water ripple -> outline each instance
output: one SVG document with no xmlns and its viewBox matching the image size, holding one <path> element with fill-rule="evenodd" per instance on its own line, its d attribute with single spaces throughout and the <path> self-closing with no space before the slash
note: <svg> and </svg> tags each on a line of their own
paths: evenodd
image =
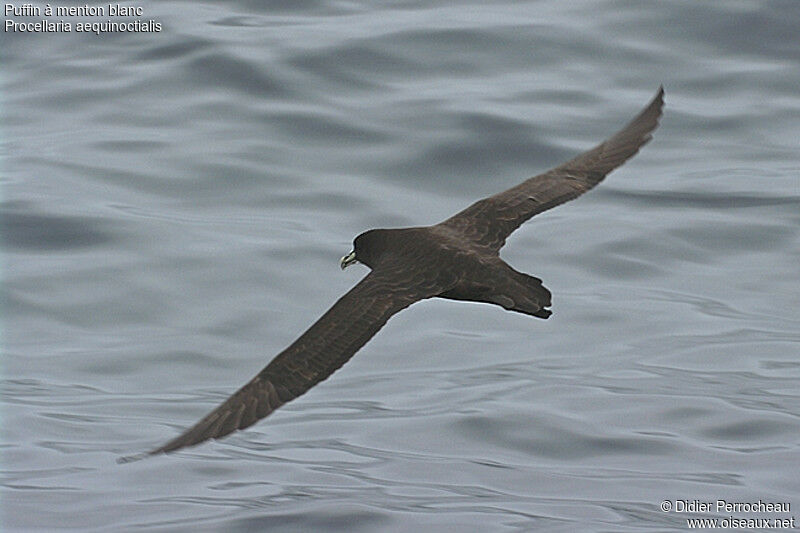
<svg viewBox="0 0 800 533">
<path fill-rule="evenodd" d="M 606 0 L 470 3 L 287 1 L 236 0 L 228 3 L 162 2 L 145 4 L 146 15 L 164 24 L 159 34 L 0 34 L 2 106 L 0 240 L 3 244 L 2 527 L 9 530 L 296 531 L 660 531 L 685 529 L 685 516 L 658 510 L 664 498 L 789 501 L 800 492 L 795 466 L 800 460 L 800 378 L 798 134 L 797 10 L 792 0 L 624 3 Z M 666 114 L 651 143 L 589 195 L 539 216 L 516 233 L 502 253 L 517 268 L 542 278 L 553 293 L 557 314 L 543 322 L 486 305 L 425 301 L 400 314 L 333 377 L 247 431 L 174 454 L 118 465 L 116 458 L 152 449 L 204 415 L 292 341 L 362 275 L 335 265 L 357 234 L 370 227 L 430 223 L 587 149 L 623 123 L 663 83 L 666 88 Z"/>
</svg>

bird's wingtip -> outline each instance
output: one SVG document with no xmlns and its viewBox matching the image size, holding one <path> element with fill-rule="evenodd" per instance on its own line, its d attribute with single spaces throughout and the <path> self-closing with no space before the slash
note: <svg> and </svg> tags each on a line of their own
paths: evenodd
<svg viewBox="0 0 800 533">
<path fill-rule="evenodd" d="M 120 457 L 116 459 L 117 464 L 125 464 L 133 462 L 139 461 L 146 458 L 151 456 L 153 454 L 146 452 L 142 453 L 136 454 L 133 455 L 125 456 Z"/>
<path fill-rule="evenodd" d="M 663 101 L 665 93 L 664 87 L 663 84 L 660 84 L 658 90 L 654 99 L 655 100 L 659 102 L 659 104 L 663 105 Z"/>
<path fill-rule="evenodd" d="M 125 464 L 135 462 L 155 456 L 165 454 L 167 450 L 163 447 L 159 447 L 152 450 L 131 455 L 123 456 L 117 458 L 116 462 L 119 464 Z"/>
</svg>

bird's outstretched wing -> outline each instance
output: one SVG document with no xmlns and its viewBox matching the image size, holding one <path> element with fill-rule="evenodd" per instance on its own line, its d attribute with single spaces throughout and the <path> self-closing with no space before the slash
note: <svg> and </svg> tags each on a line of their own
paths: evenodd
<svg viewBox="0 0 800 533">
<path fill-rule="evenodd" d="M 277 356 L 254 378 L 195 425 L 173 440 L 151 451 L 149 455 L 172 451 L 208 440 L 220 438 L 237 430 L 246 428 L 265 417 L 284 404 L 298 397 L 329 376 L 346 362 L 383 326 L 392 315 L 419 300 L 431 296 L 440 289 L 420 280 L 411 279 L 411 274 L 394 271 L 372 272 L 335 303 L 327 312 L 289 347 Z"/>
<path fill-rule="evenodd" d="M 660 87 L 658 93 L 643 111 L 627 125 L 607 140 L 567 162 L 544 173 L 529 179 L 514 187 L 490 197 L 478 201 L 440 224 L 458 232 L 465 238 L 497 251 L 504 245 L 508 236 L 523 223 L 535 215 L 579 196 L 599 183 L 609 173 L 637 153 L 639 149 L 651 139 L 651 132 L 657 127 L 663 104 L 664 87 Z"/>
</svg>

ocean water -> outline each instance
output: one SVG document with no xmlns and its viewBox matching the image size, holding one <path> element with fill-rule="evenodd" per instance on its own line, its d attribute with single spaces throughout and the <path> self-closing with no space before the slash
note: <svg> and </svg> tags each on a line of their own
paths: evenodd
<svg viewBox="0 0 800 533">
<path fill-rule="evenodd" d="M 689 518 L 800 518 L 800 161 L 800 3 L 793 0 L 706 2 L 677 1 L 367 2 L 326 0 L 201 2 L 142 2 L 142 21 L 158 21 L 160 33 L 0 33 L 0 238 L 2 242 L 2 384 L 0 522 L 4 531 L 684 531 Z M 542 278 L 554 295 L 553 316 L 547 322 L 486 305 L 446 301 L 424 301 L 400 313 L 335 376 L 247 431 L 174 454 L 126 464 L 116 459 L 152 448 L 175 436 L 258 372 L 367 272 L 364 266 L 338 270 L 353 237 L 365 229 L 437 223 L 477 199 L 503 190 L 597 143 L 639 112 L 662 83 L 667 91 L 663 121 L 650 144 L 591 193 L 527 222 L 501 252 L 514 268 Z M 677 511 L 681 501 L 717 502 L 788 502 L 790 512 Z"/>
</svg>

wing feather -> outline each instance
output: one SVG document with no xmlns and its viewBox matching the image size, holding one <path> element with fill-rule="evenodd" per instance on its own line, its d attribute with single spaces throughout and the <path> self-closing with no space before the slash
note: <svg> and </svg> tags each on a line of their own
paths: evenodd
<svg viewBox="0 0 800 533">
<path fill-rule="evenodd" d="M 641 113 L 617 133 L 602 143 L 567 162 L 505 191 L 478 201 L 440 224 L 481 245 L 497 250 L 503 246 L 508 236 L 523 223 L 535 215 L 579 196 L 599 183 L 609 173 L 637 153 L 641 147 L 651 139 L 651 132 L 657 127 L 663 104 L 664 91 L 662 86 L 654 98 Z"/>
<path fill-rule="evenodd" d="M 369 274 L 339 300 L 314 324 L 291 345 L 277 356 L 255 377 L 195 425 L 173 440 L 151 451 L 150 455 L 172 451 L 209 440 L 223 437 L 237 430 L 246 428 L 265 417 L 284 404 L 298 397 L 329 376 L 355 354 L 394 314 L 418 300 L 432 295 L 433 290 L 418 287 L 410 280 L 393 271 Z"/>
</svg>

